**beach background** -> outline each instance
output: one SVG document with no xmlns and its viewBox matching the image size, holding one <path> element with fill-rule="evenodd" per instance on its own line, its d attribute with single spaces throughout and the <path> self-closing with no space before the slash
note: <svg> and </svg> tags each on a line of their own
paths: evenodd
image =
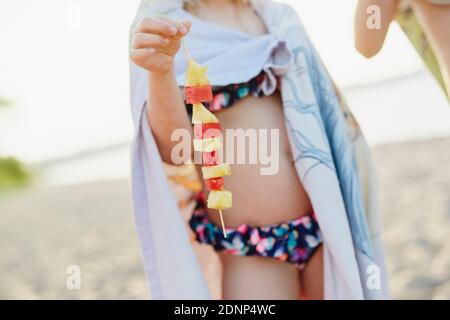
<svg viewBox="0 0 450 320">
<path fill-rule="evenodd" d="M 41 1 L 23 0 L 0 2 L 0 97 L 13 102 L 12 107 L 0 108 L 0 157 L 13 156 L 21 161 L 34 173 L 32 182 L 28 187 L 0 192 L 0 299 L 143 299 L 148 298 L 133 221 L 129 175 L 129 145 L 133 132 L 129 111 L 127 50 L 128 30 L 139 1 L 100 0 L 92 1 L 45 0 Z M 352 32 L 353 12 L 356 1 L 302 0 L 289 2 L 294 5 L 331 74 L 343 92 L 373 149 L 379 183 L 384 232 L 383 236 L 393 299 L 450 299 L 450 107 L 439 87 L 424 68 L 419 58 L 397 26 L 393 26 L 382 52 L 375 58 L 367 60 L 358 55 L 353 47 Z M 81 288 L 76 290 L 67 289 L 67 268 L 73 264 L 81 268 Z"/>
</svg>

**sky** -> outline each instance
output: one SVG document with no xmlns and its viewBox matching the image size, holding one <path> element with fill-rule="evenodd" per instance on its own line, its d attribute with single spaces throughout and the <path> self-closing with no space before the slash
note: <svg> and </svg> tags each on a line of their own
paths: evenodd
<svg viewBox="0 0 450 320">
<path fill-rule="evenodd" d="M 14 1 L 0 1 L 0 96 L 14 101 L 14 107 L 0 112 L 0 155 L 14 155 L 31 163 L 75 153 L 84 150 L 129 141 L 133 132 L 129 108 L 128 77 L 128 30 L 138 4 L 139 0 L 44 0 L 38 1 L 28 0 Z M 367 60 L 358 55 L 353 46 L 353 13 L 356 0 L 298 0 L 289 2 L 295 7 L 325 63 L 340 87 L 347 88 L 413 74 L 423 69 L 421 62 L 397 27 L 393 26 L 382 52 L 375 59 Z M 370 96 L 370 91 L 352 95 L 357 104 L 364 103 Z M 450 113 L 441 110 L 439 114 L 445 121 L 450 119 Z M 440 109 L 445 100 L 441 96 L 434 105 Z M 371 122 L 371 114 L 369 109 L 362 117 Z M 423 110 L 414 116 L 417 123 L 423 115 Z M 373 131 L 373 141 L 377 142 L 378 133 Z M 427 78 L 425 82 L 429 84 L 433 81 Z"/>
</svg>

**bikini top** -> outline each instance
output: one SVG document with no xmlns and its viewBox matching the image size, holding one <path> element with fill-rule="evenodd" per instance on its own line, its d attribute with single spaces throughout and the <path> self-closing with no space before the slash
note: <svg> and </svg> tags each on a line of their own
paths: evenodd
<svg viewBox="0 0 450 320">
<path fill-rule="evenodd" d="M 275 92 L 275 90 L 268 91 L 263 89 L 269 79 L 265 71 L 261 71 L 258 75 L 246 82 L 236 84 L 232 84 L 224 86 L 217 86 L 212 88 L 213 94 L 213 100 L 209 103 L 202 103 L 206 108 L 212 112 L 216 112 L 226 108 L 232 107 L 237 101 L 251 95 L 255 97 L 269 96 Z M 189 117 L 192 117 L 192 105 L 186 104 Z M 276 81 L 277 85 L 280 81 Z"/>
</svg>

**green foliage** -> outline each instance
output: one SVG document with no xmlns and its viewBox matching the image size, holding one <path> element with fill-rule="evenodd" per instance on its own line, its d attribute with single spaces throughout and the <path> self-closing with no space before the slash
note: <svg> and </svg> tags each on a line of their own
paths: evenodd
<svg viewBox="0 0 450 320">
<path fill-rule="evenodd" d="M 20 162 L 13 158 L 0 158 L 0 192 L 8 188 L 24 186 L 30 181 L 31 175 Z"/>
<path fill-rule="evenodd" d="M 12 104 L 11 101 L 8 100 L 4 98 L 0 97 L 0 108 L 2 107 L 6 107 L 11 105 Z"/>
<path fill-rule="evenodd" d="M 0 158 L 0 192 L 10 188 L 23 186 L 27 184 L 31 179 L 31 174 L 20 162 L 15 159 L 10 157 L 6 158 Z M 0 97 L 0 108 L 8 107 L 12 105 L 12 103 L 10 100 Z"/>
</svg>

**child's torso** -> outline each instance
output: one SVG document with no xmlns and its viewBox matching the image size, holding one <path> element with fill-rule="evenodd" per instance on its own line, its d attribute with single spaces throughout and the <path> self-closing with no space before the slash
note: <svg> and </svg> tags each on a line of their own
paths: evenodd
<svg viewBox="0 0 450 320">
<path fill-rule="evenodd" d="M 226 212 L 227 225 L 231 227 L 244 223 L 255 225 L 266 225 L 291 220 L 312 211 L 309 199 L 298 177 L 293 161 L 286 130 L 280 94 L 278 92 L 270 96 L 257 98 L 250 96 L 236 102 L 234 106 L 216 113 L 223 129 L 240 129 L 253 131 L 257 138 L 257 145 L 249 143 L 247 138 L 244 149 L 237 147 L 235 138 L 234 164 L 231 163 L 232 175 L 225 178 L 225 184 L 233 193 L 233 207 Z M 267 154 L 273 168 L 279 167 L 273 174 L 269 175 L 261 175 L 261 169 L 270 167 L 259 154 Z M 270 130 L 277 130 L 279 148 L 275 148 L 271 140 Z M 257 164 L 249 164 L 249 154 L 253 154 L 258 151 Z M 239 154 L 244 153 L 246 164 L 236 164 Z M 268 141 L 264 141 L 264 136 L 259 134 L 259 129 L 266 129 Z M 218 215 L 214 213 L 210 215 L 214 221 L 218 223 Z M 223 145 L 227 147 L 227 138 L 224 132 Z M 227 159 L 227 151 L 224 147 L 224 159 Z M 263 152 L 262 144 L 266 146 L 267 152 Z"/>
<path fill-rule="evenodd" d="M 230 107 L 223 108 L 215 113 L 221 124 L 224 135 L 223 146 L 227 146 L 226 129 L 233 129 L 256 130 L 258 146 L 248 144 L 248 139 L 245 145 L 245 150 L 234 149 L 234 163 L 231 163 L 232 175 L 225 178 L 225 187 L 233 192 L 233 208 L 226 210 L 225 218 L 227 226 L 232 227 L 245 223 L 252 225 L 267 225 L 292 220 L 312 211 L 311 203 L 298 177 L 293 161 L 286 130 L 280 93 L 276 90 L 276 93 L 269 96 L 256 97 L 251 93 L 242 98 L 236 99 Z M 232 21 L 239 21 L 239 25 L 231 26 L 228 22 L 226 26 L 240 29 L 245 32 L 259 36 L 266 33 L 267 31 L 260 17 L 251 8 L 246 8 L 238 18 L 229 19 Z M 263 164 L 258 154 L 256 164 L 248 164 L 249 153 L 260 152 L 263 135 L 259 135 L 259 129 L 266 129 L 268 140 L 265 144 L 267 151 L 261 153 L 268 155 L 272 162 L 272 166 L 279 167 L 273 175 L 261 175 L 261 168 L 268 167 L 267 163 Z M 271 147 L 270 130 L 278 130 L 278 148 Z M 245 154 L 246 164 L 236 164 L 237 152 Z M 211 218 L 215 223 L 220 224 L 219 218 L 214 209 L 210 211 Z M 223 14 L 221 19 L 208 19 L 220 24 L 219 20 L 224 21 Z M 227 160 L 227 151 L 224 147 L 224 159 Z"/>
</svg>

